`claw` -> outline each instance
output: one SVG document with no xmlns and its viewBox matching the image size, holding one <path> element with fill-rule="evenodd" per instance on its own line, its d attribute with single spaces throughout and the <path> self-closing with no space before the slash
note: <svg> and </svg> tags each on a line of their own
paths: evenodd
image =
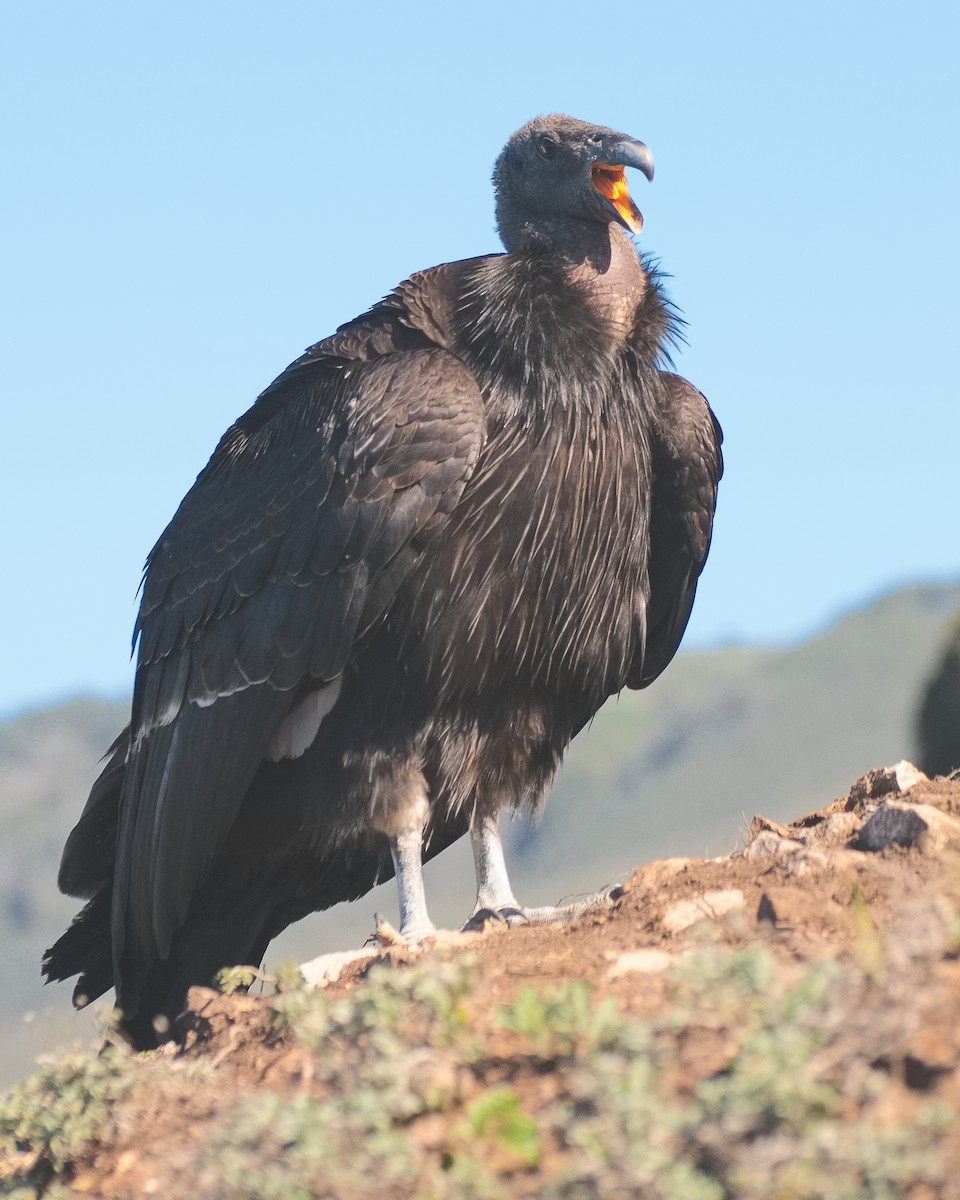
<svg viewBox="0 0 960 1200">
<path fill-rule="evenodd" d="M 488 925 L 501 925 L 511 928 L 528 923 L 526 915 L 522 909 L 510 906 L 506 906 L 499 908 L 483 907 L 474 912 L 464 925 L 461 931 L 466 933 L 483 931 Z"/>
</svg>

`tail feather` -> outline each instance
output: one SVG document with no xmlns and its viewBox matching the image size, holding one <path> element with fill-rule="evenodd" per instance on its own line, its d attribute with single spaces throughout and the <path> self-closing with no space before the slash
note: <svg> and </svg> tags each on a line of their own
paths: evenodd
<svg viewBox="0 0 960 1200">
<path fill-rule="evenodd" d="M 73 1002 L 80 1008 L 117 985 L 119 1007 L 124 1010 L 119 1027 L 137 1050 L 149 1049 L 176 1033 L 191 985 L 211 985 L 219 968 L 243 963 L 259 965 L 270 941 L 293 921 L 343 901 L 358 899 L 375 885 L 394 876 L 387 840 L 375 835 L 341 843 L 324 853 L 298 836 L 298 822 L 311 801 L 309 790 L 289 792 L 290 832 L 276 814 L 276 765 L 256 784 L 202 885 L 194 893 L 186 916 L 173 934 L 168 956 L 154 958 L 136 983 L 115 974 L 112 919 L 117 833 L 129 730 L 119 736 L 65 849 L 60 876 L 61 889 L 88 900 L 64 934 L 43 956 L 43 973 L 48 982 L 79 976 Z M 433 857 L 467 831 L 467 812 L 435 813 L 425 837 L 425 860 Z"/>
<path fill-rule="evenodd" d="M 46 982 L 61 981 L 80 975 L 73 994 L 74 1005 L 80 1007 L 100 997 L 114 985 L 113 975 L 110 922 L 112 889 L 107 887 L 87 903 L 57 942 L 44 953 L 42 969 Z"/>
<path fill-rule="evenodd" d="M 89 899 L 111 888 L 114 873 L 120 801 L 130 734 L 129 725 L 120 734 L 103 757 L 108 760 L 95 783 L 78 822 L 68 837 L 61 860 L 57 884 L 64 894 Z"/>
</svg>

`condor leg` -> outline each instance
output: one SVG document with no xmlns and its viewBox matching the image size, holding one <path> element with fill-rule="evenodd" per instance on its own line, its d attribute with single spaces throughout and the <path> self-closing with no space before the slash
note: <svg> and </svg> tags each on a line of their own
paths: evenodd
<svg viewBox="0 0 960 1200">
<path fill-rule="evenodd" d="M 481 912 L 502 913 L 505 917 L 509 912 L 520 913 L 520 907 L 514 896 L 507 871 L 498 817 L 493 813 L 475 818 L 469 829 L 475 867 L 477 887 L 477 897 L 471 920 Z"/>
<path fill-rule="evenodd" d="M 515 898 L 508 876 L 497 815 L 477 816 L 471 825 L 470 832 L 477 882 L 477 900 L 472 914 L 464 927 L 465 932 L 479 930 L 489 921 L 501 921 L 508 925 L 566 923 L 590 911 L 609 906 L 623 893 L 617 885 L 565 905 L 530 907 L 521 907 Z"/>
<path fill-rule="evenodd" d="M 422 828 L 401 831 L 390 838 L 390 847 L 397 881 L 400 915 L 400 935 L 411 942 L 431 935 L 437 931 L 427 912 L 422 863 L 422 849 L 423 837 Z"/>
</svg>

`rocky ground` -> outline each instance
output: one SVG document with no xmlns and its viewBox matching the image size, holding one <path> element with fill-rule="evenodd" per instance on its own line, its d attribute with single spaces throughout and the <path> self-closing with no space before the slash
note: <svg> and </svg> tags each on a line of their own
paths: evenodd
<svg viewBox="0 0 960 1200">
<path fill-rule="evenodd" d="M 928 779 L 901 763 L 858 780 L 848 795 L 786 827 L 756 816 L 741 851 L 719 860 L 667 859 L 637 869 L 612 905 L 564 927 L 491 928 L 415 950 L 397 944 L 349 967 L 323 990 L 306 987 L 291 970 L 242 994 L 192 991 L 184 1048 L 133 1058 L 122 1048 L 63 1052 L 0 1104 L 0 1194 L 28 1197 L 366 1197 L 665 1197 L 694 1200 L 728 1197 L 960 1197 L 960 780 Z"/>
</svg>

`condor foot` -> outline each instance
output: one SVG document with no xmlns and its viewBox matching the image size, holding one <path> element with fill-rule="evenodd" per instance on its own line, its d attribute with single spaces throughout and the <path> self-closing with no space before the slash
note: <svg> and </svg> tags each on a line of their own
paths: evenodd
<svg viewBox="0 0 960 1200">
<path fill-rule="evenodd" d="M 474 912 L 463 926 L 461 932 L 468 933 L 481 931 L 489 925 L 504 925 L 510 928 L 530 923 L 525 910 L 517 907 L 507 906 L 501 908 L 483 907 L 478 909 Z"/>
<path fill-rule="evenodd" d="M 504 925 L 510 928 L 527 925 L 567 924 L 584 915 L 610 907 L 624 895 L 623 887 L 618 884 L 566 904 L 554 906 L 524 907 L 505 906 L 501 907 L 481 907 L 474 912 L 462 928 L 462 932 L 480 932 L 489 925 Z"/>
</svg>

